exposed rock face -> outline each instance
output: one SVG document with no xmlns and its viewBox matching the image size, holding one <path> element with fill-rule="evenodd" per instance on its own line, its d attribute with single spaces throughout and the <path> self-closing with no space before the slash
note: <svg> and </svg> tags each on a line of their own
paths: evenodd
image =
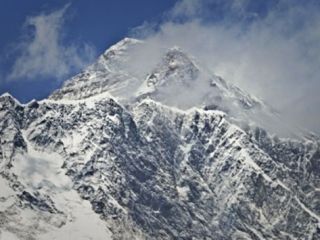
<svg viewBox="0 0 320 240">
<path fill-rule="evenodd" d="M 315 139 L 305 140 L 282 139 L 271 135 L 261 128 L 255 127 L 239 128 L 229 116 L 236 117 L 225 101 L 235 101 L 236 108 L 246 112 L 266 110 L 263 103 L 214 75 L 205 72 L 190 58 L 176 47 L 168 51 L 161 62 L 143 80 L 121 68 L 129 57 L 127 49 L 143 42 L 126 39 L 109 50 L 89 69 L 69 81 L 46 100 L 23 105 L 8 95 L 0 96 L 0 138 L 1 142 L 0 157 L 0 185 L 4 190 L 0 195 L 0 230 L 3 236 L 13 234 L 19 239 L 70 239 L 70 235 L 76 239 L 148 239 L 320 239 L 320 156 L 319 141 Z M 185 90 L 199 83 L 200 74 L 202 85 L 205 81 L 215 94 L 201 96 L 193 107 L 178 104 L 174 108 L 171 101 L 167 102 L 166 87 L 179 86 Z M 122 94 L 132 79 L 137 90 L 125 102 Z"/>
</svg>

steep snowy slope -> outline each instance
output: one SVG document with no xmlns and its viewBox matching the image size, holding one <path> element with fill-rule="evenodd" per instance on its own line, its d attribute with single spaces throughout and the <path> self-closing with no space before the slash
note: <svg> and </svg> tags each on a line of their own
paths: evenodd
<svg viewBox="0 0 320 240">
<path fill-rule="evenodd" d="M 141 44 L 143 42 L 133 39 L 126 38 L 110 48 L 98 58 L 97 62 L 88 67 L 86 70 L 65 82 L 62 88 L 54 92 L 49 98 L 57 100 L 62 98 L 67 99 L 79 99 L 89 97 L 99 93 L 105 92 L 107 91 L 111 93 L 115 96 L 125 96 L 128 94 L 127 90 L 136 88 L 139 83 L 140 79 L 137 79 L 135 74 L 131 72 L 129 66 L 131 61 L 133 61 L 132 57 L 130 53 L 136 46 Z"/>
<path fill-rule="evenodd" d="M 1 96 L 1 155 L 0 184 L 1 188 L 0 201 L 1 216 L 0 227 L 0 239 L 6 240 L 15 239 L 111 239 L 111 235 L 103 221 L 97 215 L 92 212 L 91 205 L 87 202 L 82 200 L 74 189 L 71 179 L 65 175 L 65 170 L 61 168 L 64 161 L 57 153 L 51 153 L 37 150 L 33 148 L 33 143 L 29 142 L 25 136 L 29 133 L 22 130 L 23 124 L 23 107 L 14 99 L 10 95 Z M 15 128 L 11 127 L 15 124 Z"/>
<path fill-rule="evenodd" d="M 199 67 L 194 59 L 176 47 L 165 51 L 160 59 L 158 64 L 154 64 L 154 67 L 138 68 L 136 62 L 136 56 L 135 52 L 144 46 L 144 42 L 138 40 L 126 38 L 110 48 L 95 63 L 82 73 L 67 81 L 62 88 L 53 93 L 50 98 L 53 99 L 80 99 L 92 96 L 98 93 L 107 91 L 119 99 L 126 100 L 147 95 L 167 104 L 185 108 L 208 105 L 209 107 L 224 108 L 233 101 L 238 108 L 248 109 L 256 107 L 261 107 L 262 102 L 243 92 L 239 89 L 227 83 L 221 78 L 215 75 L 206 69 Z M 185 103 L 186 94 L 192 99 L 192 103 Z M 193 97 L 192 93 L 197 93 Z"/>
<path fill-rule="evenodd" d="M 125 39 L 116 44 L 109 49 L 93 64 L 81 73 L 67 81 L 63 86 L 52 94 L 49 98 L 55 100 L 64 99 L 68 100 L 77 99 L 83 99 L 104 92 L 108 92 L 118 99 L 123 104 L 131 103 L 148 97 L 167 105 L 185 109 L 192 107 L 221 110 L 228 113 L 229 119 L 235 119 L 238 124 L 259 126 L 274 132 L 280 132 L 283 134 L 293 136 L 299 136 L 297 128 L 293 128 L 288 124 L 279 119 L 277 112 L 262 101 L 252 96 L 218 76 L 211 70 L 199 65 L 195 59 L 177 47 L 161 51 L 158 58 L 152 56 L 144 56 L 148 59 L 150 57 L 150 63 L 144 60 L 140 63 L 141 57 L 137 52 L 146 47 L 144 42 L 136 39 L 125 38 Z"/>
<path fill-rule="evenodd" d="M 169 49 L 150 72 L 138 73 L 127 65 L 130 61 L 130 49 L 144 43 L 136 40 L 125 39 L 107 51 L 96 63 L 81 74 L 68 81 L 48 99 L 23 105 L 9 95 L 0 96 L 0 188 L 0 239 L 12 238 L 21 239 L 258 239 L 320 239 L 320 150 L 318 140 L 301 140 L 282 139 L 269 134 L 261 128 L 249 126 L 238 127 L 236 117 L 242 119 L 260 111 L 270 111 L 264 103 L 252 97 L 201 67 L 190 57 L 178 48 Z M 200 88 L 203 94 L 191 97 L 193 101 L 183 101 L 192 88 Z"/>
</svg>

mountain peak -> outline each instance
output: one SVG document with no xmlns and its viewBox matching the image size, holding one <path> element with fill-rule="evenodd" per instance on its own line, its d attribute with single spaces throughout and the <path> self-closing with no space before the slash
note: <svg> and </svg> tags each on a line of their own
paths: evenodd
<svg viewBox="0 0 320 240">
<path fill-rule="evenodd" d="M 0 97 L 0 101 L 9 101 L 16 104 L 21 105 L 20 101 L 18 100 L 9 93 L 7 92 L 5 93 L 3 93 Z"/>
<path fill-rule="evenodd" d="M 162 58 L 159 64 L 149 73 L 147 77 L 138 90 L 137 93 L 138 96 L 152 93 L 152 92 L 164 90 L 164 88 L 168 87 L 172 89 L 178 87 L 189 87 L 193 84 L 192 82 L 197 80 L 199 75 L 200 70 L 198 68 L 191 57 L 180 48 L 176 46 L 175 47 L 168 49 Z"/>
<path fill-rule="evenodd" d="M 121 40 L 120 41 L 113 45 L 105 51 L 103 55 L 106 57 L 111 55 L 111 56 L 116 53 L 124 51 L 131 47 L 136 45 L 142 43 L 143 41 L 137 39 L 131 38 L 125 38 Z"/>
<path fill-rule="evenodd" d="M 145 66 L 148 55 L 148 50 L 146 50 L 146 56 L 141 56 L 145 48 L 151 47 L 141 40 L 126 38 L 112 46 L 103 54 L 99 58 L 96 62 L 81 73 L 64 83 L 63 87 L 52 94 L 50 98 L 54 100 L 65 99 L 69 100 L 76 99 L 84 99 L 105 92 L 109 93 L 120 101 L 125 102 L 132 102 L 139 101 L 145 97 L 149 97 L 162 103 L 172 106 L 185 109 L 193 107 L 201 107 L 207 109 L 214 109 L 227 112 L 235 117 L 248 118 L 248 113 L 256 110 L 261 106 L 260 101 L 214 74 L 213 72 L 200 64 L 191 56 L 179 47 L 175 46 L 160 54 L 155 63 Z M 266 108 L 261 111 L 269 111 Z"/>
<path fill-rule="evenodd" d="M 195 63 L 195 60 L 180 48 L 181 47 L 174 46 L 174 47 L 169 49 L 166 53 L 165 56 L 162 61 L 163 61 L 162 64 L 167 66 L 170 70 L 174 70 L 180 68 L 189 68 L 190 70 L 194 70 L 198 69 L 198 68 Z"/>
</svg>

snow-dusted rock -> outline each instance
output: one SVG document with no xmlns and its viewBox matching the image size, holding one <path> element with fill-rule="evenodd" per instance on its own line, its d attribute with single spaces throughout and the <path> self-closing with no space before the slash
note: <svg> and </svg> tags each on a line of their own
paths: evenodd
<svg viewBox="0 0 320 240">
<path fill-rule="evenodd" d="M 125 69 L 130 58 L 129 49 L 144 42 L 126 38 L 104 53 L 97 62 L 79 75 L 66 82 L 64 86 L 51 95 L 48 99 L 22 104 L 7 94 L 0 97 L 0 239 L 5 239 L 9 236 L 15 239 L 252 239 L 320 239 L 320 155 L 319 142 L 316 138 L 286 139 L 272 135 L 262 128 L 237 124 L 258 111 L 270 111 L 263 102 L 252 97 L 201 67 L 197 62 L 178 48 L 168 50 L 158 65 L 142 79 L 136 74 Z M 189 89 L 200 87 L 204 92 L 185 105 L 183 100 Z M 180 88 L 175 102 L 172 93 Z M 127 89 L 133 90 L 125 96 Z M 273 116 L 271 111 L 265 114 Z"/>
</svg>

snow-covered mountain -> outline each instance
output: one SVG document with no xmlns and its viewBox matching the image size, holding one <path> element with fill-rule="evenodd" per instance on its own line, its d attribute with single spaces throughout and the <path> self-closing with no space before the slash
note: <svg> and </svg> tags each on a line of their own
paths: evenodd
<svg viewBox="0 0 320 240">
<path fill-rule="evenodd" d="M 133 39 L 124 39 L 109 49 L 92 65 L 78 75 L 65 82 L 61 89 L 54 92 L 48 99 L 22 104 L 8 94 L 0 96 L 0 239 L 217 239 L 320 239 L 320 156 L 319 141 L 316 137 L 280 138 L 265 130 L 275 123 L 279 129 L 287 126 L 273 109 L 262 101 L 242 91 L 204 67 L 177 46 L 163 52 L 158 61 L 142 68 L 136 53 L 146 43 Z"/>
<path fill-rule="evenodd" d="M 262 102 L 255 98 L 243 92 L 238 88 L 229 84 L 222 79 L 206 69 L 200 67 L 194 59 L 177 47 L 168 49 L 154 66 L 137 67 L 135 51 L 139 51 L 139 48 L 143 48 L 144 42 L 133 39 L 126 38 L 110 48 L 91 66 L 88 69 L 67 81 L 62 88 L 54 92 L 49 98 L 56 100 L 63 98 L 71 100 L 82 99 L 104 92 L 108 92 L 113 96 L 122 101 L 128 100 L 132 101 L 148 96 L 167 105 L 174 106 L 185 109 L 192 107 L 199 107 L 204 106 L 226 108 L 229 103 L 233 102 L 234 107 L 250 109 L 256 107 L 261 107 Z"/>
</svg>

